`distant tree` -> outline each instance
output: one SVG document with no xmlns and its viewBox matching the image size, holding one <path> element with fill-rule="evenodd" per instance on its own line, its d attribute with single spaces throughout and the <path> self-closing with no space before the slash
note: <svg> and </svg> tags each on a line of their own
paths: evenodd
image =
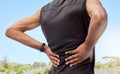
<svg viewBox="0 0 120 74">
<path fill-rule="evenodd" d="M 103 68 L 104 66 L 105 65 L 100 62 L 98 62 L 95 64 L 95 68 Z"/>
<path fill-rule="evenodd" d="M 40 62 L 34 62 L 32 66 L 34 67 L 32 68 L 36 68 L 40 67 Z"/>
<path fill-rule="evenodd" d="M 40 67 L 46 67 L 47 65 L 45 62 L 41 62 L 40 65 Z"/>
<path fill-rule="evenodd" d="M 118 57 L 109 56 L 111 57 L 107 56 L 104 56 L 106 57 L 103 57 L 103 59 L 110 61 L 107 63 L 109 66 L 116 67 L 120 67 L 120 58 Z"/>
<path fill-rule="evenodd" d="M 95 68 L 118 68 L 119 67 L 120 69 L 120 58 L 118 57 L 109 56 L 105 56 L 105 57 L 102 58 L 108 61 L 106 62 L 108 63 L 104 63 L 98 62 L 95 64 Z"/>
<path fill-rule="evenodd" d="M 0 72 L 5 72 L 5 74 L 8 74 L 10 72 L 9 68 L 8 59 L 6 55 L 3 59 L 2 64 L 2 66 L 0 68 Z"/>
<path fill-rule="evenodd" d="M 44 74 L 48 74 L 51 68 L 52 64 L 52 62 L 49 62 L 48 66 L 45 68 L 44 73 Z"/>
<path fill-rule="evenodd" d="M 2 63 L 2 67 L 6 68 L 7 70 L 9 67 L 8 62 L 8 58 L 9 57 L 5 56 L 3 62 Z"/>
</svg>

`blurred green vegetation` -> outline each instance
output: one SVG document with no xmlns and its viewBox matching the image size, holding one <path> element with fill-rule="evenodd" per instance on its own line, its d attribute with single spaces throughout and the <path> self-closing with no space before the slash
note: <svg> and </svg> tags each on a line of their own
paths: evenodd
<svg viewBox="0 0 120 74">
<path fill-rule="evenodd" d="M 111 56 L 112 57 L 106 56 L 102 58 L 104 59 L 108 62 L 105 63 L 97 62 L 96 61 L 95 68 L 120 68 L 120 58 L 119 57 L 115 57 Z"/>
<path fill-rule="evenodd" d="M 1 65 L 0 66 L 0 72 L 4 72 L 5 74 L 9 74 L 11 72 L 15 72 L 17 74 L 21 74 L 27 71 L 32 71 L 33 73 L 34 74 L 40 74 L 45 73 L 43 74 L 48 74 L 49 70 L 51 69 L 52 63 L 51 62 L 48 64 L 47 64 L 44 62 L 35 62 L 31 65 L 32 64 L 22 64 L 12 63 L 8 63 L 7 58 L 6 56 L 4 59 L 5 60 L 3 60 Z M 120 68 L 120 58 L 118 57 L 110 57 L 106 56 L 102 58 L 107 61 L 106 63 L 96 62 L 95 67 L 96 68 Z"/>
<path fill-rule="evenodd" d="M 23 64 L 11 63 L 7 63 L 3 62 L 1 67 L 0 68 L 0 72 L 5 72 L 3 73 L 9 74 L 9 72 L 15 72 L 17 74 L 21 74 L 25 72 L 30 70 L 35 74 L 41 74 L 41 73 L 40 69 L 42 69 L 42 68 L 46 70 L 44 70 L 45 72 L 45 74 L 47 74 L 49 72 L 50 66 L 50 65 L 45 64 L 47 63 L 40 63 L 36 62 L 32 65 L 28 64 Z M 37 70 L 36 71 L 36 69 L 37 69 Z M 40 67 L 41 67 L 41 68 L 40 68 Z"/>
<path fill-rule="evenodd" d="M 12 63 L 8 63 L 8 58 L 5 56 L 3 61 L 0 61 L 0 72 L 4 72 L 5 74 L 9 74 L 11 72 L 15 72 L 17 74 L 21 74 L 27 71 L 30 71 L 34 73 L 32 74 L 41 74 L 41 71 L 40 70 L 42 69 L 44 74 L 48 74 L 48 73 L 50 69 L 52 64 L 51 63 L 47 65 L 46 63 L 42 62 L 35 62 L 31 65 L 32 64 L 24 64 Z"/>
</svg>

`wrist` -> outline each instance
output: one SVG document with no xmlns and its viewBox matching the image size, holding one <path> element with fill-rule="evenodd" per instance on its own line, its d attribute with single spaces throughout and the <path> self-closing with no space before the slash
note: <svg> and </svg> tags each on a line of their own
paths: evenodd
<svg viewBox="0 0 120 74">
<path fill-rule="evenodd" d="M 39 51 L 44 52 L 45 50 L 45 48 L 46 44 L 44 43 L 43 42 L 39 49 Z"/>
<path fill-rule="evenodd" d="M 94 47 L 94 44 L 93 44 L 89 42 L 85 41 L 84 44 L 88 47 Z"/>
<path fill-rule="evenodd" d="M 46 53 L 49 47 L 47 46 L 44 47 L 44 52 Z"/>
</svg>

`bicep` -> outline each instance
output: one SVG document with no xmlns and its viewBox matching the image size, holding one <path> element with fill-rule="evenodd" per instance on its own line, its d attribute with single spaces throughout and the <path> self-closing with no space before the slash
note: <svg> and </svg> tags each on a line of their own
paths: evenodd
<svg viewBox="0 0 120 74">
<path fill-rule="evenodd" d="M 31 16 L 26 17 L 18 21 L 9 28 L 11 28 L 22 31 L 30 30 L 35 28 L 39 26 L 40 24 L 40 10 L 38 11 L 34 14 Z"/>
</svg>

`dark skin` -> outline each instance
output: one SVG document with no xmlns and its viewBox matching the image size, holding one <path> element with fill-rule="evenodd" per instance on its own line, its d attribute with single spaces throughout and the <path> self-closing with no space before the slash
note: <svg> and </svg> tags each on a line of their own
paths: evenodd
<svg viewBox="0 0 120 74">
<path fill-rule="evenodd" d="M 75 49 L 70 51 L 66 51 L 65 54 L 73 54 L 65 59 L 67 65 L 71 65 L 69 66 L 72 67 L 82 62 L 88 58 L 88 57 L 92 57 L 93 48 L 99 39 L 100 37 L 103 33 L 107 25 L 107 14 L 103 7 L 102 6 L 99 0 L 87 0 L 86 4 L 86 8 L 89 15 L 91 19 L 90 22 L 88 32 L 88 34 L 85 40 L 85 42 L 84 42 Z M 39 9 L 36 13 L 31 16 L 26 17 L 20 20 L 15 23 L 10 27 L 6 30 L 6 36 L 7 36 L 13 39 L 26 45 L 36 49 L 39 50 L 39 49 L 42 44 L 42 43 L 32 38 L 23 32 L 25 32 L 25 31 L 33 29 L 39 26 L 40 26 L 40 17 L 39 19 L 40 15 L 40 11 Z M 45 52 L 48 56 L 53 64 L 53 66 L 57 67 L 58 66 L 60 61 L 59 59 L 59 55 L 58 55 L 51 51 L 52 50 L 48 47 L 50 46 L 45 46 L 44 49 L 45 47 Z"/>
</svg>

